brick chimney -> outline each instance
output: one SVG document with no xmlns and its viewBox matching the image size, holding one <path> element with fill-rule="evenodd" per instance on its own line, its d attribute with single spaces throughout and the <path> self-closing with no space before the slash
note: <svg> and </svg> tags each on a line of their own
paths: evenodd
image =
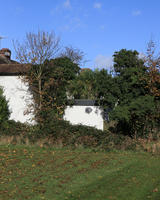
<svg viewBox="0 0 160 200">
<path fill-rule="evenodd" d="M 2 48 L 0 51 L 0 56 L 2 56 L 7 59 L 10 60 L 11 58 L 11 51 L 7 48 Z"/>
</svg>

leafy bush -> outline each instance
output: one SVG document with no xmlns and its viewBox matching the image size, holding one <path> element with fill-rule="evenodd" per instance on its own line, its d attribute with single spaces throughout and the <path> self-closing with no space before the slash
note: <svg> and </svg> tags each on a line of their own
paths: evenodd
<svg viewBox="0 0 160 200">
<path fill-rule="evenodd" d="M 0 125 L 1 125 L 9 119 L 10 113 L 8 106 L 8 101 L 7 103 L 6 99 L 3 94 L 3 91 L 0 87 Z"/>
<path fill-rule="evenodd" d="M 154 97 L 147 95 L 145 96 L 140 96 L 137 98 L 133 99 L 127 104 L 118 106 L 111 112 L 112 117 L 118 121 L 117 126 L 117 131 L 118 133 L 122 133 L 127 135 L 139 137 L 140 136 L 148 135 L 151 130 L 152 124 L 153 126 L 153 121 L 152 117 L 156 111 L 154 100 Z"/>
<path fill-rule="evenodd" d="M 41 125 L 43 126 L 37 125 L 31 126 L 18 122 L 12 121 L 14 120 L 9 120 L 8 123 L 4 124 L 0 127 L 0 143 L 5 144 L 28 144 L 33 145 L 33 144 L 41 146 L 59 146 L 63 147 L 65 146 L 74 148 L 81 147 L 85 148 L 89 148 L 93 150 L 103 150 L 107 151 L 114 150 L 136 150 L 137 141 L 127 136 L 120 134 L 114 134 L 109 131 L 104 131 L 98 130 L 92 127 L 85 126 L 79 125 L 70 125 L 67 121 L 54 119 L 48 123 Z"/>
<path fill-rule="evenodd" d="M 32 133 L 32 141 L 36 141 L 43 138 L 48 138 L 48 143 L 55 145 L 56 144 L 61 144 L 61 146 L 70 146 L 75 147 L 82 146 L 80 147 L 95 149 L 99 150 L 103 150 L 124 149 L 133 149 L 137 146 L 135 144 L 130 137 L 120 134 L 114 134 L 109 131 L 102 131 L 91 127 L 79 125 L 73 125 L 69 124 L 69 122 L 62 120 L 52 119 L 42 126 L 37 126 L 33 135 Z"/>
<path fill-rule="evenodd" d="M 29 130 L 31 127 L 27 125 L 20 122 L 16 122 L 13 120 L 8 120 L 7 123 L 2 124 L 0 128 L 0 135 L 6 135 L 10 136 L 21 135 L 27 135 L 29 131 Z"/>
</svg>

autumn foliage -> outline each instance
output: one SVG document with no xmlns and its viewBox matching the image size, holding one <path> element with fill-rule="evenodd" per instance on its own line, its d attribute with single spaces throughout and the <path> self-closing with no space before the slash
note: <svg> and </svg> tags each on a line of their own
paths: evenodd
<svg viewBox="0 0 160 200">
<path fill-rule="evenodd" d="M 156 57 L 155 53 L 156 55 L 156 47 L 155 43 L 151 40 L 148 44 L 147 54 L 146 59 L 146 64 L 148 68 L 149 75 L 148 80 L 148 87 L 153 95 L 156 97 L 160 97 L 160 57 L 159 53 Z"/>
</svg>

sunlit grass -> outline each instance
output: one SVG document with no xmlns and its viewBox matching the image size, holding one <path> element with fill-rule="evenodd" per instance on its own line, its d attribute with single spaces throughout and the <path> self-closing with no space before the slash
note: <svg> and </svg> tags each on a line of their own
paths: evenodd
<svg viewBox="0 0 160 200">
<path fill-rule="evenodd" d="M 72 200 L 76 200 L 80 199 L 85 200 L 133 200 L 160 199 L 160 161 L 159 156 L 153 156 L 148 153 L 120 152 L 91 152 L 83 149 L 79 150 L 47 148 L 20 146 L 8 145 L 10 146 L 0 146 L 0 200 L 9 200 L 30 199 L 36 200 L 40 199 L 53 200 L 62 200 L 67 199 Z"/>
</svg>

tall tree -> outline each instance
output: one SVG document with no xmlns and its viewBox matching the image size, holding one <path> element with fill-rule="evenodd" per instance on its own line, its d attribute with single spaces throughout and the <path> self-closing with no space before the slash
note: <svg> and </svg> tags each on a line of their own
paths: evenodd
<svg viewBox="0 0 160 200">
<path fill-rule="evenodd" d="M 120 91 L 118 104 L 112 112 L 111 114 L 112 118 L 118 121 L 117 127 L 126 134 L 138 136 L 138 134 L 143 134 L 148 128 L 150 120 L 150 116 L 155 112 L 155 108 L 154 99 L 150 94 L 145 78 L 148 74 L 147 68 L 144 64 L 144 61 L 138 57 L 138 52 L 124 49 L 114 54 L 114 66 L 117 77 L 117 83 L 119 87 Z"/>
<path fill-rule="evenodd" d="M 155 97 L 160 98 L 160 54 L 159 52 L 157 56 L 156 53 L 156 46 L 155 42 L 151 40 L 152 41 L 149 41 L 147 50 L 147 54 L 145 58 L 145 63 L 148 69 L 149 74 L 148 81 L 148 86 L 150 90 L 150 91 Z"/>
<path fill-rule="evenodd" d="M 59 53 L 60 47 L 60 38 L 56 36 L 54 32 L 53 31 L 51 32 L 39 31 L 36 33 L 29 32 L 27 33 L 23 43 L 21 43 L 18 41 L 13 41 L 13 43 L 17 59 L 22 63 L 27 63 L 31 64 L 26 75 L 21 77 L 22 78 L 24 82 L 28 83 L 35 95 L 36 93 L 39 100 L 38 100 L 36 105 L 34 104 L 30 105 L 31 111 L 35 110 L 36 109 L 41 110 L 42 106 L 43 97 L 42 94 L 42 80 L 44 76 L 45 73 L 44 73 L 46 69 L 44 64 L 45 60 L 53 58 Z M 38 84 L 36 88 L 35 86 L 35 82 Z"/>
<path fill-rule="evenodd" d="M 152 95 L 154 96 L 154 100 L 156 108 L 156 112 L 155 113 L 152 117 L 155 123 L 155 124 L 159 125 L 160 123 L 160 52 L 156 53 L 157 51 L 157 46 L 158 46 L 152 39 L 148 44 L 147 53 L 145 59 L 145 64 L 147 67 L 148 72 L 148 76 L 144 79 L 147 81 L 147 87 L 150 91 L 151 95 Z"/>
<path fill-rule="evenodd" d="M 22 63 L 38 64 L 42 64 L 47 59 L 51 59 L 57 56 L 61 48 L 60 47 L 60 38 L 56 36 L 54 32 L 38 31 L 37 33 L 31 32 L 27 32 L 23 42 L 21 43 L 17 40 L 13 40 L 13 44 L 16 55 L 17 60 Z"/>
<path fill-rule="evenodd" d="M 139 53 L 135 50 L 134 51 L 130 50 L 122 49 L 119 51 L 114 53 L 113 58 L 114 56 L 114 70 L 117 76 L 118 75 L 122 75 L 124 71 L 125 73 L 127 69 L 129 69 L 137 67 L 142 67 L 144 63 L 144 61 L 138 57 Z"/>
<path fill-rule="evenodd" d="M 114 77 L 112 77 L 112 75 L 108 73 L 108 71 L 104 69 L 100 70 L 95 70 L 95 77 L 96 81 L 95 88 L 95 94 L 96 98 L 99 102 L 100 105 L 104 107 L 104 108 L 108 110 L 109 109 L 113 109 L 114 107 L 114 106 L 118 100 L 119 89 L 117 84 L 116 83 L 116 78 Z"/>
<path fill-rule="evenodd" d="M 41 83 L 41 92 L 42 98 L 41 105 L 41 109 L 37 108 L 36 111 L 36 116 L 39 122 L 42 122 L 46 120 L 43 120 L 49 118 L 50 114 L 55 117 L 60 119 L 63 115 L 64 110 L 67 103 L 67 90 L 68 86 L 73 79 L 75 78 L 78 73 L 80 68 L 68 58 L 67 57 L 63 58 L 60 57 L 55 59 L 47 60 L 44 62 L 43 67 Z M 32 86 L 34 87 L 33 92 L 34 90 L 35 92 L 38 87 L 38 81 L 33 77 L 32 79 L 32 73 L 30 74 L 30 78 L 32 81 Z M 38 93 L 33 93 L 36 105 L 39 105 L 39 98 Z M 36 71 L 36 66 L 35 66 L 31 69 Z M 34 75 L 35 71 L 33 74 Z"/>
</svg>

